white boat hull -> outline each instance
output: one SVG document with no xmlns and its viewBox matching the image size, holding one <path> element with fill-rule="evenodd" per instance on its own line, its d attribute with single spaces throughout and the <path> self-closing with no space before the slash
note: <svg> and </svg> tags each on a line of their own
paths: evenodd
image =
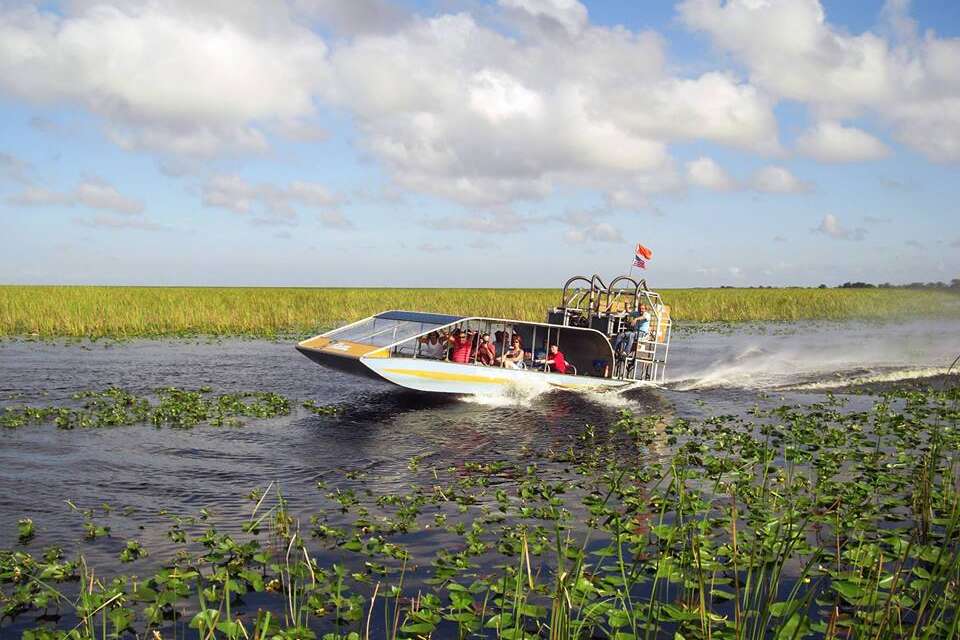
<svg viewBox="0 0 960 640">
<path fill-rule="evenodd" d="M 624 389 L 635 384 L 630 381 L 542 372 L 528 369 L 513 369 L 454 363 L 446 361 L 417 358 L 363 357 L 359 360 L 381 378 L 399 386 L 424 392 L 479 395 L 496 395 L 509 394 L 513 388 L 549 387 L 578 391 L 600 391 Z"/>
</svg>

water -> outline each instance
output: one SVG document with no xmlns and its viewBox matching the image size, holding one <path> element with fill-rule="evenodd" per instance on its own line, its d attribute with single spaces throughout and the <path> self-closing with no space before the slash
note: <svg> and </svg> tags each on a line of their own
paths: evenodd
<svg viewBox="0 0 960 640">
<path fill-rule="evenodd" d="M 48 425 L 0 432 L 0 547 L 16 541 L 16 520 L 29 516 L 38 527 L 32 550 L 54 544 L 73 550 L 82 536 L 83 517 L 66 503 L 96 510 L 95 520 L 110 520 L 111 539 L 81 549 L 93 565 L 113 565 L 125 539 L 137 537 L 152 553 L 145 566 L 157 566 L 176 549 L 165 533 L 172 520 L 166 513 L 195 514 L 206 508 L 222 523 L 237 526 L 248 517 L 252 504 L 244 498 L 253 488 L 279 484 L 294 514 L 305 519 L 326 502 L 317 481 L 348 487 L 347 471 L 365 474 L 365 486 L 377 492 L 397 492 L 425 474 L 410 465 L 413 457 L 440 468 L 472 461 L 522 458 L 530 452 L 566 448 L 588 424 L 602 426 L 614 420 L 622 409 L 694 419 L 717 414 L 741 414 L 756 403 L 818 400 L 824 391 L 859 384 L 941 375 L 960 350 L 960 332 L 956 323 L 927 321 L 905 324 L 756 325 L 724 332 L 678 331 L 671 348 L 670 381 L 664 388 L 634 390 L 621 394 L 581 395 L 557 391 L 490 398 L 455 398 L 420 394 L 322 369 L 298 354 L 291 344 L 255 340 L 175 341 L 62 344 L 12 341 L 0 343 L 0 405 L 68 403 L 75 392 L 118 386 L 142 396 L 167 385 L 185 388 L 212 387 L 214 392 L 272 391 L 298 401 L 337 405 L 343 410 L 335 416 L 314 415 L 299 408 L 283 419 L 247 420 L 243 427 L 202 427 L 186 430 L 140 426 L 63 431 Z"/>
<path fill-rule="evenodd" d="M 408 460 L 418 454 L 438 466 L 472 460 L 517 457 L 521 452 L 563 446 L 587 424 L 605 425 L 622 409 L 694 418 L 717 413 L 738 413 L 766 395 L 820 392 L 854 382 L 905 379 L 942 373 L 960 350 L 960 333 L 954 323 L 929 321 L 906 324 L 755 325 L 726 333 L 679 331 L 671 350 L 670 381 L 665 388 L 595 396 L 558 392 L 491 398 L 454 398 L 421 394 L 319 368 L 295 352 L 291 344 L 255 340 L 181 341 L 144 340 L 125 343 L 54 344 L 16 341 L 0 343 L 0 403 L 38 405 L 64 403 L 76 392 L 118 386 L 142 396 L 164 385 L 188 388 L 211 386 L 215 392 L 272 391 L 293 399 L 342 406 L 339 416 L 319 416 L 299 411 L 285 418 L 249 421 L 241 428 L 156 429 L 144 426 L 64 431 L 49 426 L 21 428 L 0 434 L 0 539 L 10 540 L 18 517 L 32 517 L 49 542 L 66 542 L 82 519 L 63 502 L 137 509 L 139 521 L 155 519 L 157 511 L 194 512 L 203 507 L 228 511 L 252 488 L 277 481 L 291 501 L 309 512 L 318 479 L 349 470 L 362 470 L 375 477 L 377 487 L 389 492 L 409 481 Z"/>
</svg>

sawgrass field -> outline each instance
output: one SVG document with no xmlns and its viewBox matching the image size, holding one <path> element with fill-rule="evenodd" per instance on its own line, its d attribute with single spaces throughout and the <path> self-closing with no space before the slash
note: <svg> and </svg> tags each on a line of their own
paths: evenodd
<svg viewBox="0 0 960 640">
<path fill-rule="evenodd" d="M 0 336 L 120 338 L 207 334 L 249 336 L 308 335 L 385 310 L 401 309 L 543 321 L 546 309 L 560 304 L 560 290 L 551 289 L 415 289 L 393 288 L 258 288 L 37 286 L 0 286 Z M 876 319 L 915 315 L 960 315 L 960 295 L 943 290 L 782 288 L 778 289 L 688 289 L 660 290 L 665 302 L 671 306 L 674 320 L 681 323 L 808 320 Z"/>
</svg>

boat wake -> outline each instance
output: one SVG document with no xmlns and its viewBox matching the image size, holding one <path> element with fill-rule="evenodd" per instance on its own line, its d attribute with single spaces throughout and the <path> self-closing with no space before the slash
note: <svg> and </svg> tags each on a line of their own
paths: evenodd
<svg viewBox="0 0 960 640">
<path fill-rule="evenodd" d="M 624 389 L 563 389 L 540 379 L 534 378 L 521 384 L 503 385 L 497 393 L 457 396 L 463 402 L 493 407 L 525 406 L 546 395 L 554 393 L 574 393 L 594 404 L 617 409 L 633 409 L 637 406 L 636 393 L 645 389 L 655 389 L 662 386 L 651 382 L 637 382 Z"/>
<path fill-rule="evenodd" d="M 527 405 L 538 397 L 557 390 L 557 388 L 544 380 L 531 375 L 530 380 L 501 385 L 496 389 L 495 393 L 461 396 L 460 399 L 464 402 L 494 407 L 515 406 Z"/>
<path fill-rule="evenodd" d="M 666 384 L 668 388 L 685 391 L 713 389 L 798 390 L 813 391 L 888 384 L 944 376 L 949 372 L 948 361 L 941 353 L 925 352 L 892 353 L 885 350 L 871 350 L 863 344 L 851 348 L 827 352 L 805 349 L 769 349 L 757 346 L 750 346 L 731 356 L 717 358 L 697 372 L 680 373 Z"/>
<path fill-rule="evenodd" d="M 909 381 L 916 381 L 948 375 L 949 367 L 918 367 L 916 368 L 895 368 L 884 371 L 878 371 L 864 375 L 843 375 L 838 373 L 834 379 L 793 385 L 791 389 L 813 391 L 826 390 Z M 960 376 L 956 376 L 959 383 Z"/>
</svg>

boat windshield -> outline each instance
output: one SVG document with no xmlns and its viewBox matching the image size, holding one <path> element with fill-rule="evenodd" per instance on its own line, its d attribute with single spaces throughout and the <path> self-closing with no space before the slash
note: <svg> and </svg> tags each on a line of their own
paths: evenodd
<svg viewBox="0 0 960 640">
<path fill-rule="evenodd" d="M 355 324 L 327 333 L 325 337 L 335 340 L 355 342 L 375 346 L 386 346 L 415 336 L 456 321 L 459 317 L 433 314 L 406 312 L 385 312 Z"/>
</svg>

